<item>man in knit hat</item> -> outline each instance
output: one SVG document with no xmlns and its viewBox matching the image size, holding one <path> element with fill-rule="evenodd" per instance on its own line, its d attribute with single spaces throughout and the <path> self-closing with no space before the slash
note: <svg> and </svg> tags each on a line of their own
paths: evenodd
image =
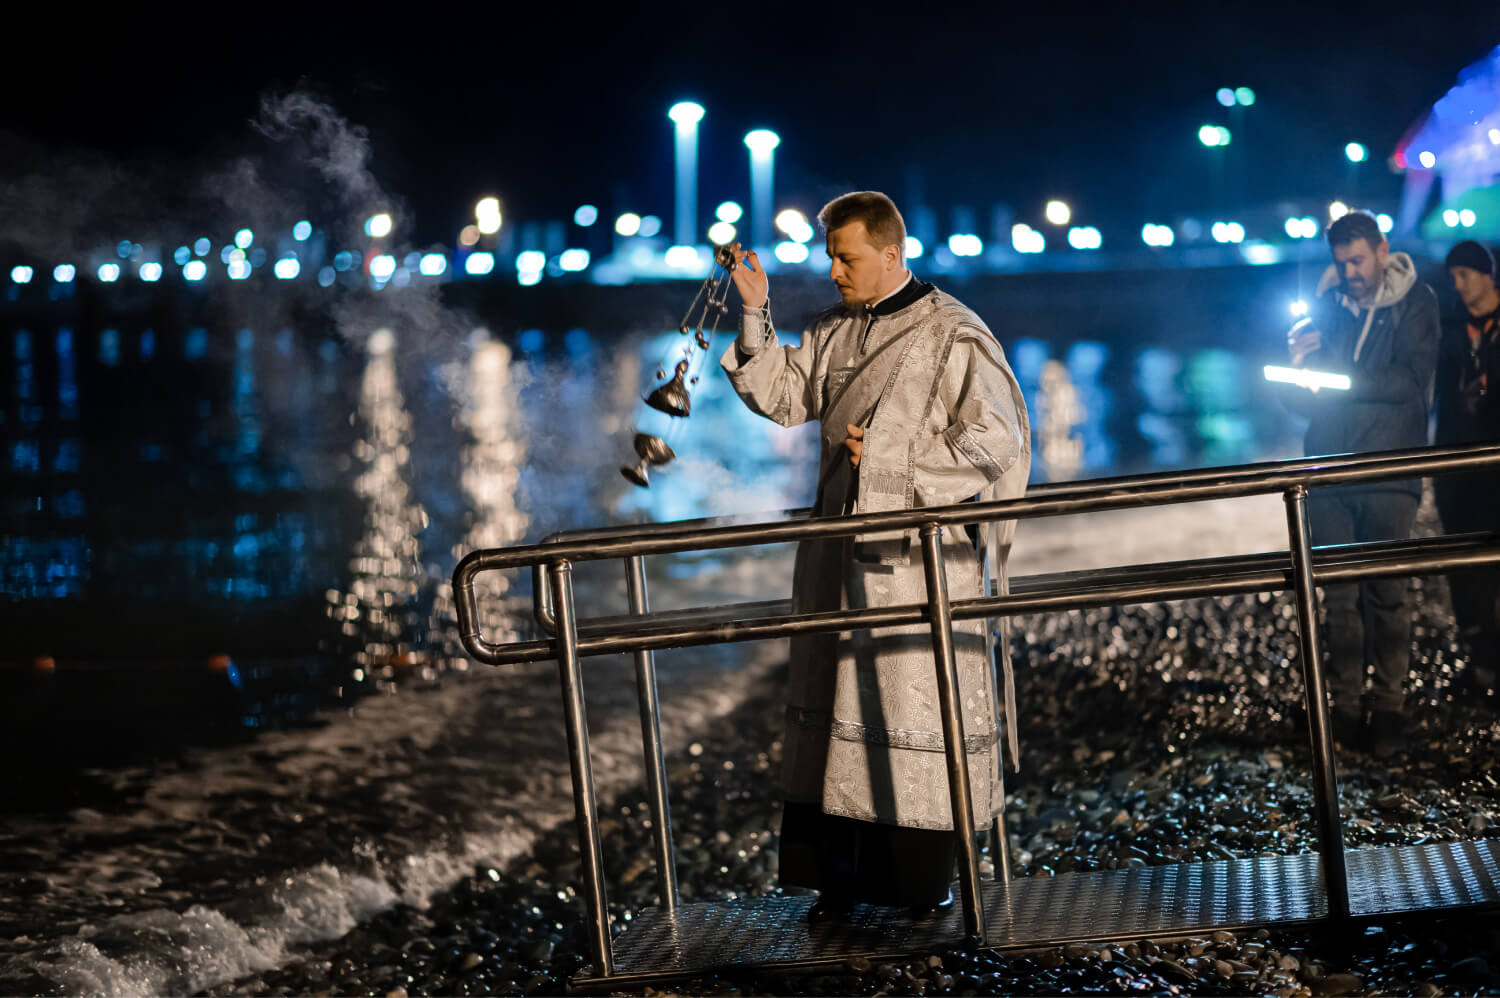
<svg viewBox="0 0 1500 998">
<path fill-rule="evenodd" d="M 1334 261 L 1319 281 L 1317 301 L 1306 324 L 1296 328 L 1290 343 L 1293 365 L 1347 375 L 1348 390 L 1316 390 L 1287 385 L 1286 403 L 1309 419 L 1304 448 L 1308 455 L 1395 450 L 1426 446 L 1429 402 L 1439 338 L 1438 307 L 1434 291 L 1420 280 L 1409 254 L 1392 252 L 1372 213 L 1355 210 L 1332 222 L 1326 233 Z M 1334 736 L 1346 745 L 1357 744 L 1383 757 L 1404 749 L 1407 739 L 1404 686 L 1409 666 L 1412 619 L 1409 578 L 1384 578 L 1326 588 Z M 1411 534 L 1421 494 L 1419 478 L 1316 489 L 1310 494 L 1309 515 L 1315 545 L 1406 539 Z M 1366 663 L 1374 666 L 1373 684 L 1365 691 Z"/>
<path fill-rule="evenodd" d="M 1495 260 L 1486 246 L 1471 240 L 1456 244 L 1444 261 L 1462 305 L 1462 312 L 1445 326 L 1439 357 L 1436 384 L 1437 444 L 1456 444 L 1500 441 L 1500 292 L 1496 288 Z M 1458 680 L 1470 694 L 1481 696 L 1493 705 L 1500 645 L 1500 618 L 1497 614 L 1497 601 L 1500 597 L 1500 573 L 1490 566 L 1448 574 L 1456 622 L 1469 652 L 1469 666 Z M 1500 530 L 1500 507 L 1495 498 L 1500 487 L 1500 471 L 1486 469 L 1464 474 L 1439 475 L 1434 478 L 1435 497 L 1445 530 L 1450 533 Z"/>
</svg>

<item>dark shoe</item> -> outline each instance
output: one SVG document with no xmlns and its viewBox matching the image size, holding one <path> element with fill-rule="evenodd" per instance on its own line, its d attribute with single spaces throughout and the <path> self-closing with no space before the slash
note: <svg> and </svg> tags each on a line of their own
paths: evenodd
<svg viewBox="0 0 1500 998">
<path fill-rule="evenodd" d="M 1365 726 L 1365 742 L 1368 751 L 1378 759 L 1388 759 L 1407 750 L 1407 732 L 1410 722 L 1406 715 L 1398 711 L 1384 710 L 1375 710 L 1370 713 Z"/>
<path fill-rule="evenodd" d="M 913 905 L 910 909 L 910 915 L 913 921 L 924 921 L 952 908 L 954 901 L 951 889 L 946 894 L 943 899 L 935 903 L 927 905 Z"/>
<path fill-rule="evenodd" d="M 823 894 L 809 910 L 806 917 L 809 924 L 817 924 L 830 921 L 846 921 L 854 905 L 853 901 L 847 898 Z"/>
<path fill-rule="evenodd" d="M 1363 734 L 1362 715 L 1357 711 L 1350 712 L 1335 709 L 1332 713 L 1332 734 L 1335 741 L 1347 748 L 1353 748 L 1357 747 Z"/>
</svg>

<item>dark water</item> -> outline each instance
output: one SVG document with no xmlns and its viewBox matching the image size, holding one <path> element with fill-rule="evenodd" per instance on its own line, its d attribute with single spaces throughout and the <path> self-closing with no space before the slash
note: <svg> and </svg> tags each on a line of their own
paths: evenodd
<svg viewBox="0 0 1500 998">
<path fill-rule="evenodd" d="M 6 749 L 13 760 L 0 839 L 0 976 L 75 992 L 148 993 L 202 987 L 279 964 L 296 944 L 336 936 L 397 901 L 418 905 L 481 860 L 501 868 L 568 813 L 565 760 L 556 759 L 557 729 L 545 668 L 474 672 L 457 652 L 447 580 L 461 554 L 598 523 L 776 512 L 810 503 L 817 436 L 807 427 L 787 431 L 747 412 L 715 368 L 727 335 L 700 362 L 691 420 L 672 422 L 639 401 L 687 342 L 675 332 L 646 335 L 579 329 L 434 337 L 398 324 L 339 337 L 311 328 L 155 328 L 78 323 L 4 329 L 1 515 Z M 1252 460 L 1296 453 L 1296 428 L 1259 381 L 1260 356 L 1227 350 L 1026 341 L 1005 344 L 1033 412 L 1036 481 Z M 666 661 L 664 675 L 675 677 L 665 720 L 679 743 L 734 707 L 738 693 L 765 675 L 766 657 L 754 649 Z M 653 600 L 751 598 L 784 592 L 786 565 L 775 558 L 712 556 L 652 566 Z M 628 690 L 590 692 L 601 783 L 618 787 L 638 778 Z M 486 636 L 524 632 L 530 579 L 486 580 Z M 679 455 L 643 491 L 618 474 L 636 428 L 664 436 Z M 621 607 L 618 582 L 579 571 L 585 613 Z"/>
</svg>

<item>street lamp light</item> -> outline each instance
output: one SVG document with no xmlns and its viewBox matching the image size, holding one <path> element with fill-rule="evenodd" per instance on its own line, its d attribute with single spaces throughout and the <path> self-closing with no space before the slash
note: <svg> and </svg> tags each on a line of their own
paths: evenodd
<svg viewBox="0 0 1500 998">
<path fill-rule="evenodd" d="M 675 243 L 679 245 L 693 244 L 696 236 L 698 122 L 704 117 L 704 108 L 695 102 L 685 101 L 672 105 L 667 115 L 675 124 Z"/>
<path fill-rule="evenodd" d="M 750 151 L 751 183 L 751 242 L 754 247 L 763 249 L 769 246 L 771 239 L 773 190 L 774 184 L 774 151 L 780 143 L 779 136 L 775 132 L 765 129 L 755 129 L 745 135 L 744 142 Z"/>
</svg>

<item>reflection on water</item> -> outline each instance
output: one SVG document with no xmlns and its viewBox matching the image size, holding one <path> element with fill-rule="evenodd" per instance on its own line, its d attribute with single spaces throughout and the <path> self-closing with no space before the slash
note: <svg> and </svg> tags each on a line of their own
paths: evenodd
<svg viewBox="0 0 1500 998">
<path fill-rule="evenodd" d="M 423 593 L 425 577 L 419 532 L 427 526 L 428 518 L 420 503 L 414 501 L 408 481 L 412 438 L 409 418 L 397 377 L 394 334 L 386 328 L 372 332 L 367 342 L 368 357 L 360 384 L 358 419 L 365 432 L 353 449 L 360 471 L 353 481 L 354 490 L 365 502 L 364 530 L 349 560 L 350 586 L 345 594 L 330 589 L 328 614 L 340 624 L 343 637 L 355 639 L 346 647 L 355 666 L 350 677 L 357 683 L 372 680 L 378 685 L 391 679 L 397 666 L 411 663 L 420 615 L 416 605 Z"/>
<path fill-rule="evenodd" d="M 172 329 L 159 322 L 150 327 L 11 329 L 3 418 L 5 501 L 0 526 L 7 621 L 25 630 L 25 607 L 119 600 L 158 602 L 164 619 L 230 601 L 267 648 L 319 645 L 344 657 L 352 683 L 377 684 L 410 667 L 428 675 L 457 656 L 447 578 L 467 550 L 537 540 L 560 529 L 605 523 L 770 512 L 811 504 L 818 439 L 814 426 L 782 429 L 744 408 L 716 365 L 730 338 L 721 334 L 703 363 L 689 419 L 674 419 L 643 404 L 657 367 L 684 347 L 679 332 L 609 335 L 587 330 L 528 330 L 503 343 L 480 331 L 455 349 L 432 350 L 416 329 L 376 330 L 358 346 L 299 329 Z M 1257 359 L 1224 349 L 1181 352 L 1167 346 L 1021 340 L 1007 349 L 1033 414 L 1036 481 L 1245 461 L 1295 452 L 1295 425 L 1254 377 Z M 636 431 L 662 436 L 678 457 L 653 471 L 651 488 L 633 487 L 619 473 Z M 529 597 L 529 577 L 488 578 L 486 632 L 508 632 L 520 626 L 501 611 Z"/>
</svg>

